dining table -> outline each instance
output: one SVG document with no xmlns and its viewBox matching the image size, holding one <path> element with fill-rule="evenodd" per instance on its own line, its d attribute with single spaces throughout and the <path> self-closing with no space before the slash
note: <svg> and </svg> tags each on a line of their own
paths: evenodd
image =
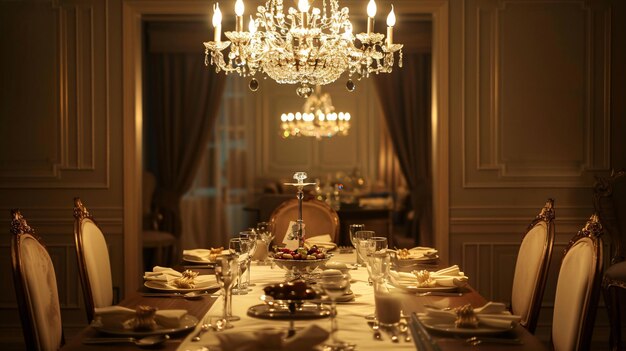
<svg viewBox="0 0 626 351">
<path fill-rule="evenodd" d="M 490 336 L 487 340 L 502 340 L 503 343 L 485 342 L 476 346 L 468 346 L 467 339 L 471 336 L 471 332 L 465 332 L 461 334 L 428 330 L 420 323 L 415 323 L 415 315 L 425 312 L 426 306 L 455 307 L 471 304 L 474 308 L 485 305 L 488 301 L 471 287 L 471 276 L 468 284 L 461 288 L 459 294 L 420 294 L 402 289 L 395 289 L 401 301 L 403 317 L 407 321 L 411 331 L 394 342 L 391 337 L 391 333 L 382 332 L 377 339 L 367 317 L 372 315 L 375 310 L 374 290 L 368 281 L 368 274 L 364 266 L 349 270 L 352 279 L 350 288 L 354 295 L 354 300 L 337 304 L 337 318 L 338 331 L 335 336 L 340 340 L 356 345 L 355 350 L 432 350 L 436 351 L 463 350 L 526 350 L 540 351 L 549 349 L 542 341 L 518 324 L 502 334 Z M 232 295 L 232 314 L 241 318 L 232 322 L 233 328 L 222 331 L 211 330 L 202 334 L 199 341 L 192 341 L 204 322 L 221 317 L 223 309 L 223 296 L 216 290 L 211 290 L 200 299 L 192 300 L 179 297 L 157 297 L 145 295 L 148 290 L 144 288 L 122 300 L 119 305 L 131 308 L 141 305 L 155 306 L 159 309 L 186 309 L 190 315 L 195 316 L 199 321 L 194 328 L 170 335 L 170 339 L 160 346 L 159 350 L 200 351 L 230 351 L 221 348 L 217 333 L 239 333 L 249 335 L 270 330 L 287 331 L 289 327 L 289 320 L 259 318 L 248 315 L 249 308 L 264 303 L 259 299 L 263 294 L 263 287 L 285 281 L 287 272 L 274 265 L 252 264 L 250 269 L 252 285 L 246 295 Z M 108 345 L 89 345 L 82 342 L 87 338 L 108 336 L 89 326 L 70 339 L 61 350 L 138 350 L 137 346 L 131 343 Z M 316 319 L 296 320 L 294 323 L 297 333 L 314 324 L 328 331 L 331 327 L 329 317 Z M 355 260 L 355 253 L 336 253 L 329 260 L 353 264 Z M 212 269 L 205 267 L 194 269 L 201 274 L 212 274 Z"/>
</svg>

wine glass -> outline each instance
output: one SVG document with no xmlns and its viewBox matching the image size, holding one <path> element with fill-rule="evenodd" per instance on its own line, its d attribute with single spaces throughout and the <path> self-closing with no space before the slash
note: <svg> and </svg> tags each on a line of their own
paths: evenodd
<svg viewBox="0 0 626 351">
<path fill-rule="evenodd" d="M 241 285 L 241 289 L 247 290 L 249 286 L 254 286 L 250 279 L 250 268 L 252 257 L 255 253 L 257 248 L 257 236 L 254 230 L 250 230 L 239 232 L 239 238 L 242 239 L 244 245 L 243 246 L 247 255 L 245 256 L 246 272 L 246 276 Z"/>
<path fill-rule="evenodd" d="M 345 350 L 352 350 L 355 345 L 339 340 L 336 335 L 338 328 L 336 317 L 337 312 L 336 307 L 336 299 L 347 293 L 350 287 L 350 275 L 338 272 L 337 274 L 322 274 L 319 284 L 331 301 L 331 338 L 332 344 L 324 345 L 324 350 L 340 351 Z"/>
<path fill-rule="evenodd" d="M 263 243 L 264 247 L 258 247 L 256 256 L 259 257 L 259 264 L 265 265 L 269 264 L 268 256 L 269 250 L 269 246 L 272 241 L 275 238 L 270 229 L 270 223 L 266 222 L 259 222 L 256 227 L 257 239 Z"/>
<path fill-rule="evenodd" d="M 217 283 L 219 284 L 223 291 L 224 304 L 223 306 L 222 323 L 225 329 L 234 327 L 228 322 L 230 321 L 239 320 L 240 318 L 236 316 L 232 316 L 232 288 L 237 276 L 238 268 L 238 256 L 234 252 L 229 254 L 223 255 L 217 258 L 216 262 L 215 273 Z"/>
<path fill-rule="evenodd" d="M 241 262 L 238 262 L 244 257 L 242 256 L 246 251 L 246 242 L 240 238 L 232 238 L 229 242 L 229 249 L 233 252 L 237 254 L 237 283 L 232 290 L 232 295 L 242 295 L 247 294 L 247 288 L 242 288 L 242 279 L 243 271 Z"/>
<path fill-rule="evenodd" d="M 359 267 L 361 266 L 363 262 L 359 260 L 359 257 L 357 249 L 357 245 L 355 240 L 355 236 L 356 232 L 365 230 L 364 229 L 364 224 L 350 224 L 349 227 L 349 238 L 352 245 L 355 248 L 356 262 L 355 266 Z"/>
<path fill-rule="evenodd" d="M 364 262 L 364 257 L 366 253 L 367 240 L 375 236 L 375 232 L 371 231 L 361 230 L 354 233 L 354 239 L 356 246 L 357 257 L 357 261 Z"/>
</svg>

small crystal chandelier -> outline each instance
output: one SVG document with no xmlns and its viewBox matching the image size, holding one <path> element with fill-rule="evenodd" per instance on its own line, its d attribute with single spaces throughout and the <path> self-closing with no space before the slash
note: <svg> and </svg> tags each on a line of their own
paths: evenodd
<svg viewBox="0 0 626 351">
<path fill-rule="evenodd" d="M 252 77 L 249 86 L 252 91 L 256 91 L 260 85 L 255 77 L 257 73 L 266 75 L 280 84 L 300 84 L 296 91 L 300 97 L 309 97 L 313 92 L 313 86 L 329 84 L 338 79 L 346 71 L 348 75 L 346 86 L 349 91 L 354 91 L 355 84 L 352 78 L 360 79 L 374 73 L 391 73 L 394 63 L 394 53 L 399 52 L 398 66 L 402 68 L 402 44 L 393 44 L 393 28 L 396 20 L 392 5 L 387 21 L 387 38 L 382 34 L 374 32 L 374 18 L 376 14 L 376 5 L 374 0 L 370 0 L 367 9 L 367 32 L 353 35 L 353 27 L 348 15 L 349 11 L 347 7 L 340 8 L 337 0 L 321 0 L 322 8 L 312 8 L 307 0 L 298 0 L 298 9 L 291 7 L 284 13 L 283 0 L 268 0 L 264 6 L 258 6 L 255 19 L 251 15 L 247 32 L 243 30 L 244 0 L 237 0 L 235 4 L 236 21 L 235 30 L 224 32 L 229 41 L 221 41 L 221 27 L 222 15 L 218 4 L 214 5 L 213 23 L 214 29 L 214 41 L 205 42 L 205 65 L 215 65 L 216 72 L 223 71 L 227 74 L 235 72 L 244 77 Z"/>
<path fill-rule="evenodd" d="M 351 114 L 342 112 L 336 113 L 329 93 L 321 93 L 321 88 L 318 84 L 315 88 L 314 93 L 309 96 L 303 106 L 303 112 L 291 113 L 281 115 L 281 121 L 282 137 L 286 138 L 302 136 L 314 137 L 319 140 L 325 137 L 331 137 L 335 135 L 347 135 L 350 127 Z"/>
</svg>

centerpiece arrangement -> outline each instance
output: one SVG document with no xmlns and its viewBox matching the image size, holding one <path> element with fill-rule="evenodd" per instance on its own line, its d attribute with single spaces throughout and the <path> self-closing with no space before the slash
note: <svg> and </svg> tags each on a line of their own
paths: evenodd
<svg viewBox="0 0 626 351">
<path fill-rule="evenodd" d="M 273 254 L 273 262 L 279 267 L 287 271 L 288 275 L 288 279 L 297 279 L 309 274 L 314 270 L 327 262 L 330 257 L 324 249 L 318 248 L 314 245 L 309 248 L 305 247 L 304 223 L 302 216 L 302 203 L 304 195 L 303 190 L 305 186 L 312 185 L 316 183 L 305 183 L 307 176 L 306 172 L 296 172 L 293 177 L 297 181 L 294 183 L 285 183 L 285 185 L 297 187 L 298 211 L 298 219 L 292 228 L 290 228 L 287 238 L 289 240 L 297 240 L 298 244 L 297 248 L 293 250 L 287 249 L 281 249 Z"/>
</svg>

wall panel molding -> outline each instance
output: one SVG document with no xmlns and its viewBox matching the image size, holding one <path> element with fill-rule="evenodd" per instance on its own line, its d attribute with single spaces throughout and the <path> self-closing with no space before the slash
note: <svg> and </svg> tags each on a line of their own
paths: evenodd
<svg viewBox="0 0 626 351">
<path fill-rule="evenodd" d="M 611 12 L 608 4 L 582 0 L 538 1 L 502 0 L 477 0 L 464 12 L 466 36 L 464 95 L 466 99 L 463 133 L 466 145 L 462 158 L 464 188 L 582 188 L 592 186 L 594 172 L 610 170 L 610 62 Z"/>
<path fill-rule="evenodd" d="M 55 59 L 39 62 L 33 70 L 32 64 L 27 69 L 35 72 L 22 75 L 34 87 L 38 87 L 41 77 L 52 85 L 33 88 L 28 97 L 30 103 L 41 105 L 47 112 L 37 111 L 37 106 L 31 110 L 33 114 L 25 117 L 34 125 L 49 126 L 35 135 L 38 140 L 29 147 L 18 148 L 0 158 L 0 188 L 8 189 L 57 188 L 106 189 L 110 185 L 109 115 L 109 80 L 108 69 L 109 59 L 106 2 L 91 0 L 86 2 L 70 1 L 45 5 L 32 3 L 24 6 L 30 10 L 36 10 L 49 28 L 41 28 L 45 34 L 35 34 L 28 40 L 47 43 L 40 49 L 48 55 L 53 55 Z M 22 125 L 18 122 L 5 126 L 7 130 L 20 129 Z M 48 35 L 54 41 L 39 37 Z M 55 92 L 51 99 L 49 89 Z M 24 73 L 18 70 L 18 75 Z"/>
</svg>

